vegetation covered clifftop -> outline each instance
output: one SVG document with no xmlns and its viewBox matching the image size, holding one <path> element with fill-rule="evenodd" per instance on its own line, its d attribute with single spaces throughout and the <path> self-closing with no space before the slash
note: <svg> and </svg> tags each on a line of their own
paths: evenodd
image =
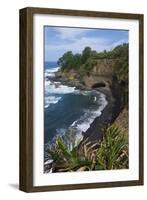
<svg viewBox="0 0 147 200">
<path fill-rule="evenodd" d="M 90 71 L 94 69 L 95 66 L 99 66 L 97 65 L 103 60 L 105 64 L 105 62 L 109 62 L 110 66 L 112 64 L 114 60 L 117 61 L 117 66 L 114 70 L 118 75 L 120 80 L 123 79 L 127 79 L 127 75 L 128 71 L 127 72 L 128 66 L 128 45 L 129 44 L 125 43 L 124 44 L 116 46 L 115 48 L 110 51 L 103 50 L 105 51 L 101 52 L 97 52 L 93 50 L 89 47 L 85 47 L 81 54 L 74 54 L 70 51 L 66 52 L 60 59 L 59 57 L 58 63 L 61 67 L 61 71 L 64 72 L 69 72 L 72 70 L 78 72 L 78 73 L 80 76 L 89 75 Z M 100 71 L 103 71 L 108 70 L 107 66 L 104 66 L 103 70 Z"/>
<path fill-rule="evenodd" d="M 72 85 L 88 89 L 100 87 L 104 87 L 109 86 L 113 91 L 113 95 L 120 98 L 120 102 L 123 106 L 127 104 L 128 98 L 128 50 L 129 46 L 128 43 L 124 43 L 124 44 L 116 46 L 115 48 L 110 51 L 97 52 L 93 50 L 89 47 L 85 47 L 81 54 L 74 54 L 70 51 L 66 52 L 58 61 L 58 65 L 62 68 L 56 73 L 56 77 L 57 77 L 61 80 L 68 81 Z"/>
</svg>

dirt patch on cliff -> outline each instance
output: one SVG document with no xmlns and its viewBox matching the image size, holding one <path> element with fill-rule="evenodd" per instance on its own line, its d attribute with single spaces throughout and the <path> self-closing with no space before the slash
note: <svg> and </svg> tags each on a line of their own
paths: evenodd
<svg viewBox="0 0 147 200">
<path fill-rule="evenodd" d="M 120 113 L 116 119 L 115 122 L 115 124 L 121 127 L 124 131 L 124 132 L 128 133 L 128 119 L 129 121 L 128 116 L 128 111 L 125 107 Z"/>
</svg>

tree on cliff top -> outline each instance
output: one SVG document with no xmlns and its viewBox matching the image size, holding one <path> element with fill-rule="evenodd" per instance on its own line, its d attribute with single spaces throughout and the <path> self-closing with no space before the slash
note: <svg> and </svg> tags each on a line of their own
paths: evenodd
<svg viewBox="0 0 147 200">
<path fill-rule="evenodd" d="M 116 66 L 114 70 L 114 74 L 116 75 L 118 80 L 123 81 L 127 81 L 128 77 L 128 44 L 124 43 L 124 44 L 119 45 L 110 51 L 107 51 L 105 50 L 101 52 L 97 52 L 93 50 L 89 47 L 85 47 L 81 54 L 77 53 L 78 54 L 74 54 L 70 51 L 66 52 L 61 58 L 60 57 L 57 64 L 61 66 L 61 70 L 69 72 L 67 71 L 70 71 L 72 69 L 78 70 L 79 74 L 82 71 L 83 76 L 85 74 L 93 68 L 95 64 L 97 59 L 116 59 L 118 60 Z"/>
<path fill-rule="evenodd" d="M 88 59 L 89 58 L 90 58 L 92 53 L 92 49 L 89 47 L 85 47 L 85 48 L 82 53 L 82 58 L 81 56 L 82 60 L 82 64 L 84 64 Z"/>
<path fill-rule="evenodd" d="M 73 68 L 73 56 L 72 51 L 67 51 L 69 52 L 64 53 L 64 55 L 60 58 L 59 59 L 57 63 L 59 64 L 57 65 L 60 65 L 64 71 L 66 69 L 67 70 Z"/>
</svg>

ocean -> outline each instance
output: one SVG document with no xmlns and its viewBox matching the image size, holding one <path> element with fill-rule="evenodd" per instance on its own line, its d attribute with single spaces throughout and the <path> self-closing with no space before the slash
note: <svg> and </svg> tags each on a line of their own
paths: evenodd
<svg viewBox="0 0 147 200">
<path fill-rule="evenodd" d="M 104 94 L 100 92 L 95 90 L 88 91 L 79 90 L 74 87 L 70 87 L 61 83 L 51 81 L 50 77 L 54 76 L 54 74 L 59 68 L 57 62 L 45 62 L 45 69 L 44 74 L 45 78 L 44 89 L 44 144 L 47 145 L 47 144 L 51 145 L 55 140 L 55 139 L 59 134 L 60 136 L 64 135 L 67 129 L 71 128 L 75 130 L 76 138 L 79 142 L 83 137 L 82 132 L 85 132 L 89 128 L 91 123 L 93 122 L 96 117 L 100 116 L 103 110 L 108 103 Z"/>
</svg>

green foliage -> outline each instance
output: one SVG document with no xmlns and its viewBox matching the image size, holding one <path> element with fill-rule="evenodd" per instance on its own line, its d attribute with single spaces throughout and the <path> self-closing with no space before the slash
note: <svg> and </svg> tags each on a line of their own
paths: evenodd
<svg viewBox="0 0 147 200">
<path fill-rule="evenodd" d="M 96 57 L 97 53 L 97 52 L 93 50 L 89 47 L 85 47 L 85 48 L 82 53 L 83 54 L 72 54 L 72 52 L 70 51 L 66 52 L 60 59 L 59 57 L 58 64 L 59 65 L 61 66 L 61 70 L 64 71 L 68 72 L 68 71 L 72 69 L 77 70 L 80 72 L 81 72 L 81 74 L 85 74 L 88 70 L 92 69 L 93 65 L 93 63 L 95 63 L 94 57 Z M 83 71 L 85 73 L 82 73 Z"/>
<path fill-rule="evenodd" d="M 114 67 L 113 76 L 114 80 L 113 85 L 118 88 L 119 88 L 121 103 L 122 105 L 128 107 L 128 71 L 129 67 L 128 58 L 129 57 L 128 53 L 129 49 L 128 48 L 128 44 L 124 44 L 116 47 L 113 51 L 114 56 L 120 58 L 118 59 L 117 59 Z"/>
<path fill-rule="evenodd" d="M 126 133 L 121 129 L 117 126 L 113 124 L 113 125 L 108 128 L 105 133 L 104 138 L 102 142 L 98 151 L 97 152 L 97 160 L 96 169 L 119 169 L 128 168 L 128 137 Z"/>
<path fill-rule="evenodd" d="M 74 69 L 78 71 L 83 75 L 90 71 L 94 66 L 96 64 L 96 60 L 99 59 L 116 59 L 116 64 L 114 68 L 114 74 L 117 78 L 120 81 L 124 80 L 126 81 L 128 77 L 127 78 L 128 72 L 128 44 L 124 43 L 125 44 L 119 45 L 110 51 L 103 50 L 105 51 L 101 52 L 97 52 L 89 47 L 85 47 L 81 54 L 74 54 L 70 51 L 66 52 L 60 59 L 59 57 L 58 63 L 61 67 L 61 70 L 66 71 L 70 71 L 68 70 Z"/>
<path fill-rule="evenodd" d="M 58 64 L 59 65 L 60 65 L 62 70 L 65 71 L 69 71 L 71 69 L 77 69 L 82 63 L 81 58 L 81 54 L 77 54 L 73 55 L 71 51 L 66 52 L 60 59 L 59 57 Z"/>
<path fill-rule="evenodd" d="M 84 63 L 86 64 L 81 65 L 80 70 L 79 68 L 79 72 L 82 76 L 89 73 L 91 69 L 92 71 L 93 68 L 96 64 L 96 60 L 90 57 L 91 58 L 88 58 L 86 62 Z"/>
<path fill-rule="evenodd" d="M 75 135 L 71 128 L 70 132 L 67 132 L 65 138 L 59 137 L 56 140 L 56 142 L 54 146 L 52 146 L 50 150 L 48 150 L 49 155 L 51 156 L 54 161 L 54 167 L 53 172 L 78 171 L 100 170 L 113 169 L 121 169 L 128 168 L 128 138 L 126 133 L 119 127 L 113 124 L 113 125 L 109 127 L 105 130 L 104 137 L 102 141 L 103 142 L 98 142 L 92 143 L 88 141 L 88 139 L 81 143 L 79 147 L 77 147 Z"/>
<path fill-rule="evenodd" d="M 81 56 L 82 60 L 82 64 L 86 63 L 87 60 L 89 60 L 87 59 L 91 57 L 92 53 L 92 51 L 90 47 L 85 47 L 85 48 L 82 53 L 82 58 Z"/>
<path fill-rule="evenodd" d="M 73 67 L 73 55 L 71 51 L 66 52 L 60 59 L 59 57 L 58 64 L 59 65 L 61 65 L 63 70 L 65 70 L 63 69 L 67 70 Z"/>
<path fill-rule="evenodd" d="M 111 56 L 112 52 L 110 51 L 103 50 L 105 51 L 101 52 L 98 52 L 95 58 L 98 59 L 108 59 L 112 58 L 112 54 Z"/>
<path fill-rule="evenodd" d="M 79 65 L 80 67 L 82 63 L 81 58 L 81 54 L 78 54 L 78 53 L 74 55 L 73 59 L 73 63 L 74 69 L 78 69 Z"/>
<path fill-rule="evenodd" d="M 128 44 L 122 44 L 124 45 L 120 45 L 115 48 L 114 49 L 113 51 L 114 57 L 119 58 L 115 64 L 114 71 L 114 77 L 115 75 L 119 83 L 123 81 L 124 82 L 128 82 Z"/>
<path fill-rule="evenodd" d="M 104 50 L 104 51 L 96 53 L 98 54 L 94 56 L 96 57 L 94 58 L 99 59 L 119 59 L 125 57 L 129 58 L 128 57 L 128 43 L 125 43 L 117 46 L 113 49 L 109 51 Z"/>
<path fill-rule="evenodd" d="M 84 154 L 80 155 L 78 151 L 77 146 L 75 135 L 71 128 L 69 134 L 66 133 L 66 135 L 64 138 L 60 137 L 57 138 L 56 141 L 55 145 L 51 147 L 48 151 L 49 155 L 51 156 L 55 163 L 54 171 L 62 172 L 69 171 L 77 171 L 79 168 L 84 167 L 91 169 L 89 168 L 92 164 L 92 161 L 85 155 Z"/>
</svg>

